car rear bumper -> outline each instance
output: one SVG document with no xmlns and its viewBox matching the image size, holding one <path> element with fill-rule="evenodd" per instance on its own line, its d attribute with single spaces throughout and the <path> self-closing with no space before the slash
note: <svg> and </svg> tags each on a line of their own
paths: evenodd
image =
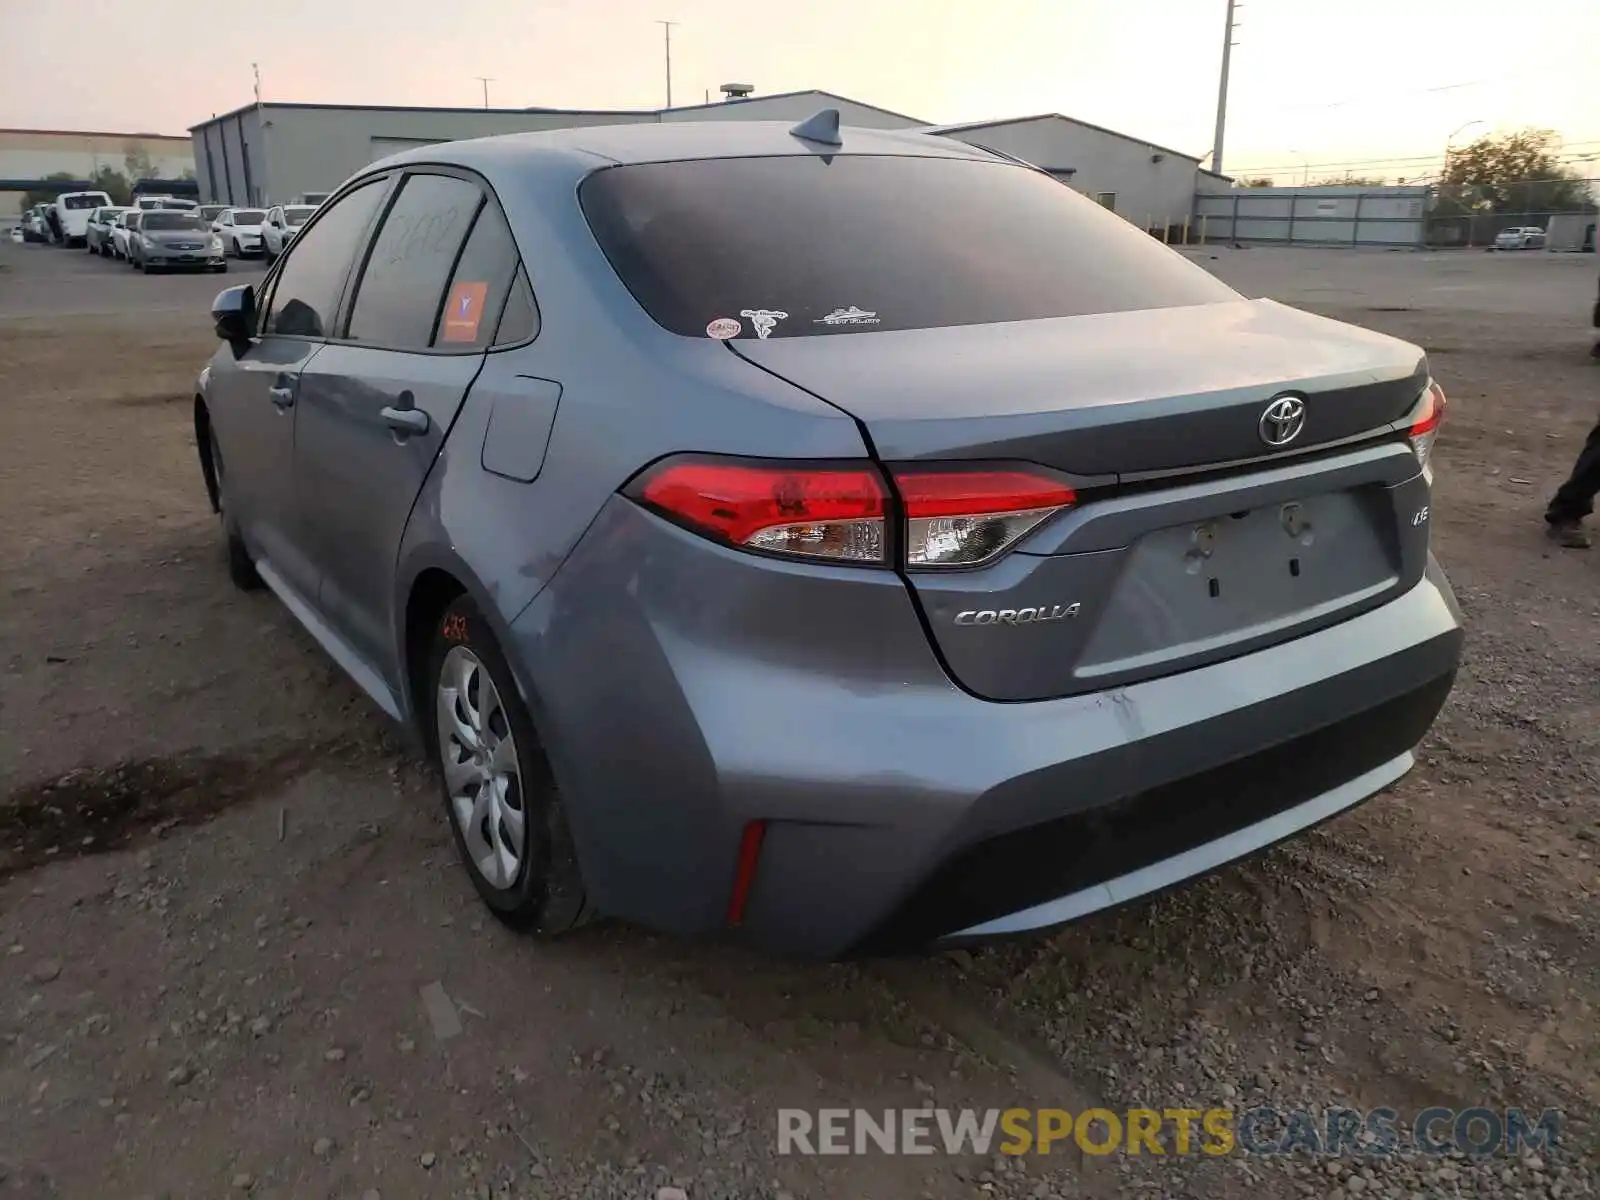
<svg viewBox="0 0 1600 1200">
<path fill-rule="evenodd" d="M 1098 693 L 1022 704 L 983 701 L 953 685 L 934 655 L 903 582 L 890 572 L 793 566 L 720 548 L 617 499 L 606 509 L 556 578 L 513 623 L 513 650 L 538 724 L 545 730 L 594 903 L 604 912 L 685 934 L 726 929 L 741 837 L 750 821 L 765 822 L 761 853 L 738 934 L 776 949 L 825 957 L 1000 936 L 1067 921 L 1197 875 L 1341 812 L 1398 780 L 1449 692 L 1463 641 L 1458 608 L 1437 563 L 1402 597 L 1336 626 L 1227 661 Z"/>
</svg>

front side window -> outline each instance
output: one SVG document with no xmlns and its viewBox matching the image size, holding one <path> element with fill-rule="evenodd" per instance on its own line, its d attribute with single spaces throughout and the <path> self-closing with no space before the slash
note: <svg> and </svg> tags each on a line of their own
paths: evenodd
<svg viewBox="0 0 1600 1200">
<path fill-rule="evenodd" d="M 596 171 L 580 187 L 581 208 L 612 266 L 646 312 L 663 327 L 686 336 L 752 338 L 836 335 L 994 323 L 1221 302 L 1240 298 L 1209 273 L 1050 177 L 1015 164 L 967 159 L 846 155 L 714 159 L 619 166 Z"/>
<path fill-rule="evenodd" d="M 361 278 L 356 287 L 347 336 L 356 341 L 397 348 L 426 349 L 429 345 L 446 283 L 483 198 L 479 186 L 452 176 L 418 174 L 407 177 L 376 235 Z"/>
<path fill-rule="evenodd" d="M 277 276 L 263 330 L 268 335 L 323 337 L 329 334 L 349 270 L 384 193 L 386 180 L 374 179 L 346 194 L 300 237 L 294 241 Z"/>
</svg>

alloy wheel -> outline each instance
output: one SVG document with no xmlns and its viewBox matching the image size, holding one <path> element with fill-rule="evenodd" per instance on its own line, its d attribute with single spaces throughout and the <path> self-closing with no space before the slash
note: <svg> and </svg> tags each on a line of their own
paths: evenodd
<svg viewBox="0 0 1600 1200">
<path fill-rule="evenodd" d="M 526 858 L 527 822 L 518 757 L 508 715 L 497 688 L 483 663 L 467 646 L 452 646 L 441 664 L 436 687 L 436 706 L 439 754 L 452 814 L 458 825 L 469 857 L 487 883 L 497 889 L 510 888 L 519 878 Z"/>
</svg>

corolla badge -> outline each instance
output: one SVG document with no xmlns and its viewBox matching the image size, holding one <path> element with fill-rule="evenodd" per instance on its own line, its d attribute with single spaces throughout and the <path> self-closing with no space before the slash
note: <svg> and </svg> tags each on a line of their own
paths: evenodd
<svg viewBox="0 0 1600 1200">
<path fill-rule="evenodd" d="M 966 610 L 957 614 L 953 623 L 958 626 L 989 625 L 1001 624 L 1015 626 L 1062 620 L 1076 617 L 1081 610 L 1081 602 L 992 610 Z"/>
<path fill-rule="evenodd" d="M 1304 428 L 1306 414 L 1304 401 L 1293 395 L 1283 395 L 1272 400 L 1263 412 L 1258 422 L 1258 433 L 1264 444 L 1275 448 L 1286 446 L 1297 438 Z"/>
</svg>

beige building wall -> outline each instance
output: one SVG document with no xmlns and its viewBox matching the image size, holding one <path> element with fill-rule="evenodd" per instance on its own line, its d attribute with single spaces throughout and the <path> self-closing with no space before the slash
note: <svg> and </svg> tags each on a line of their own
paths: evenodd
<svg viewBox="0 0 1600 1200">
<path fill-rule="evenodd" d="M 154 177 L 177 178 L 194 169 L 193 145 L 190 137 L 113 132 L 0 129 L 0 180 L 36 180 L 65 171 L 79 178 L 88 178 L 102 167 L 110 167 L 127 174 L 126 158 L 130 153 L 141 152 L 149 157 Z M 14 219 L 20 211 L 23 192 L 0 192 L 0 219 Z"/>
</svg>

